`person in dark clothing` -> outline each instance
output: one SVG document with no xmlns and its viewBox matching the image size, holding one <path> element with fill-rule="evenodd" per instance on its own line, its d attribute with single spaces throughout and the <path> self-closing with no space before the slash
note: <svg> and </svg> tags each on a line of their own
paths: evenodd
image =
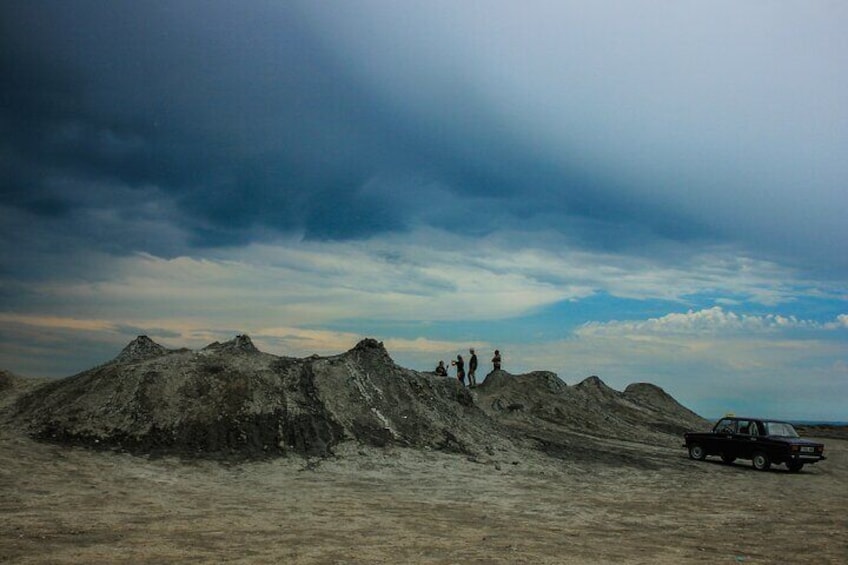
<svg viewBox="0 0 848 565">
<path fill-rule="evenodd" d="M 444 363 L 444 361 L 440 360 L 435 370 L 435 374 L 438 376 L 448 376 L 448 373 Z"/>
<path fill-rule="evenodd" d="M 472 348 L 468 351 L 470 351 L 471 356 L 469 360 L 468 375 L 469 387 L 476 387 L 476 377 L 475 373 L 478 365 L 478 360 L 474 349 Z"/>
<path fill-rule="evenodd" d="M 494 352 L 494 356 L 492 359 L 493 367 L 493 371 L 496 371 L 501 369 L 501 356 L 499 350 L 495 350 Z"/>
<path fill-rule="evenodd" d="M 464 361 L 461 355 L 457 355 L 456 361 L 452 361 L 452 365 L 456 366 L 457 378 L 464 387 L 465 382 L 465 378 Z"/>
</svg>

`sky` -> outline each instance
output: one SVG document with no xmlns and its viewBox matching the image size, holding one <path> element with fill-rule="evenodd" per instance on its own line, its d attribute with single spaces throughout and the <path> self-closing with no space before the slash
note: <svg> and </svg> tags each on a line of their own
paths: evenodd
<svg viewBox="0 0 848 565">
<path fill-rule="evenodd" d="M 713 418 L 729 412 L 777 418 L 848 421 L 848 36 L 848 3 L 832 1 L 442 1 L 322 0 L 275 2 L 9 0 L 0 4 L 0 366 L 24 376 L 65 377 L 109 360 L 137 335 L 145 334 L 167 347 L 197 348 L 247 332 L 262 351 L 289 356 L 341 354 L 366 336 L 382 340 L 397 364 L 423 371 L 476 347 L 484 376 L 495 348 L 501 350 L 507 371 L 552 370 L 570 386 L 593 374 L 618 391 L 637 381 L 655 384 L 701 415 Z"/>
</svg>

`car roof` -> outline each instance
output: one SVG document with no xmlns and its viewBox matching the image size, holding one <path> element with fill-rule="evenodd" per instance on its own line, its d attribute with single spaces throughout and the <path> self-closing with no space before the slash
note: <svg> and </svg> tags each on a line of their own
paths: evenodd
<svg viewBox="0 0 848 565">
<path fill-rule="evenodd" d="M 722 416 L 718 421 L 730 419 L 731 420 L 737 420 L 754 421 L 775 423 L 790 424 L 792 423 L 784 420 L 765 418 L 756 417 L 734 416 Z"/>
</svg>

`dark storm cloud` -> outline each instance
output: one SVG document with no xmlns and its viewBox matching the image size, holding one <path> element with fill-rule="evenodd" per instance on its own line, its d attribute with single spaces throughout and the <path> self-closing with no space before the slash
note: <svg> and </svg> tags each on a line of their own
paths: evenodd
<svg viewBox="0 0 848 565">
<path fill-rule="evenodd" d="M 823 238 L 807 228 L 788 234 L 771 228 L 758 192 L 726 187 L 732 168 L 726 163 L 704 166 L 698 144 L 723 145 L 693 124 L 669 124 L 672 110 L 710 104 L 707 98 L 685 101 L 655 89 L 650 60 L 668 46 L 647 44 L 644 59 L 620 50 L 634 41 L 632 29 L 591 10 L 565 14 L 546 2 L 518 12 L 508 4 L 451 6 L 440 3 L 350 3 L 104 2 L 5 2 L 2 9 L 2 133 L 3 205 L 59 226 L 110 252 L 145 250 L 164 255 L 184 253 L 184 246 L 243 245 L 263 233 L 292 232 L 316 239 L 360 238 L 425 223 L 471 235 L 504 228 L 562 230 L 589 248 L 641 248 L 646 241 L 736 238 L 766 248 L 784 236 L 802 257 Z M 109 224 L 73 228 L 75 222 L 98 221 L 91 212 L 105 210 L 137 227 L 153 220 L 144 198 L 155 198 L 167 213 L 160 219 L 184 232 L 185 238 L 152 238 L 153 244 Z M 663 131 L 685 138 L 679 143 L 640 138 L 635 132 Z M 681 72 L 694 56 L 687 59 L 662 61 L 669 70 Z M 617 82 L 632 91 L 628 98 L 608 98 Z M 825 182 L 841 173 L 825 163 L 817 175 Z M 549 25 L 558 19 L 576 23 L 569 34 Z M 89 186 L 101 187 L 98 201 L 81 195 Z M 742 182 L 762 180 L 742 166 Z M 625 123 L 611 133 L 596 124 Z M 620 44 L 595 40 L 594 36 L 620 39 Z M 622 58 L 610 63 L 605 48 Z M 760 218 L 746 229 L 746 215 Z M 733 52 L 734 45 L 723 45 L 718 53 Z M 655 159 L 667 142 L 668 156 Z M 651 164 L 627 169 L 630 161 Z M 825 233 L 835 224 L 828 216 Z"/>
<path fill-rule="evenodd" d="M 544 222 L 538 211 L 565 208 L 570 214 L 616 220 L 627 214 L 589 174 L 562 172 L 510 143 L 472 96 L 457 87 L 450 106 L 409 109 L 405 100 L 387 98 L 342 68 L 342 58 L 327 53 L 327 38 L 319 38 L 295 10 L 282 5 L 251 4 L 245 8 L 218 3 L 54 3 L 6 5 L 2 72 L 8 81 L 1 115 L 6 150 L 4 202 L 38 216 L 69 216 L 77 206 L 90 206 L 67 189 L 70 183 L 82 191 L 86 182 L 136 188 L 151 185 L 175 200 L 195 245 L 247 242 L 255 225 L 304 232 L 307 237 L 330 238 L 362 237 L 387 230 L 403 229 L 419 205 L 441 208 L 439 202 L 410 201 L 410 208 L 388 208 L 391 201 L 364 194 L 361 188 L 373 177 L 388 172 L 400 178 L 436 182 L 464 198 L 486 197 L 511 213 L 501 215 L 500 222 Z M 454 230 L 486 231 L 486 219 L 467 214 L 463 220 L 444 225 Z M 138 205 L 131 200 L 110 202 L 115 207 Z"/>
<path fill-rule="evenodd" d="M 66 188 L 88 182 L 135 188 L 154 186 L 177 203 L 200 244 L 206 234 L 231 234 L 260 223 L 282 230 L 305 229 L 323 236 L 363 235 L 393 225 L 385 211 L 357 194 L 358 186 L 375 166 L 376 143 L 387 143 L 367 130 L 371 109 L 302 33 L 294 17 L 283 9 L 182 3 L 111 4 L 58 2 L 4 5 L 2 122 L 4 151 L 4 203 L 36 215 L 53 216 L 69 215 L 76 206 L 88 206 Z M 356 223 L 335 220 L 343 208 L 351 208 L 361 220 Z"/>
</svg>

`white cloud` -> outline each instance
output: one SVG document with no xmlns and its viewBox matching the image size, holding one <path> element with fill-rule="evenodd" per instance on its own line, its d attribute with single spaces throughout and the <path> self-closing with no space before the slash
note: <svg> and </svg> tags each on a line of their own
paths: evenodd
<svg viewBox="0 0 848 565">
<path fill-rule="evenodd" d="M 738 314 L 731 311 L 725 311 L 722 307 L 717 306 L 697 311 L 690 310 L 685 313 L 671 313 L 661 317 L 635 321 L 589 322 L 575 332 L 580 336 L 596 335 L 613 336 L 664 335 L 687 334 L 693 335 L 712 334 L 730 335 L 745 332 L 751 333 L 798 329 L 825 330 L 844 327 L 845 315 L 840 315 L 835 322 L 825 323 L 777 314 L 756 315 Z"/>
<path fill-rule="evenodd" d="M 841 314 L 837 316 L 835 321 L 825 325 L 830 329 L 844 329 L 848 328 L 848 314 Z"/>
</svg>

